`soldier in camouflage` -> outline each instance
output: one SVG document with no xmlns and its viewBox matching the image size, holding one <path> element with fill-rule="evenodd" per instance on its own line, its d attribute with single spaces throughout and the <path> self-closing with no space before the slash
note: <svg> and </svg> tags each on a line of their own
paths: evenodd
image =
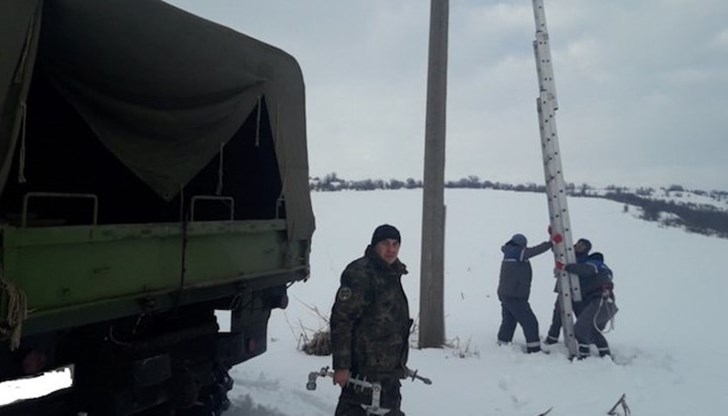
<svg viewBox="0 0 728 416">
<path fill-rule="evenodd" d="M 408 352 L 408 339 L 412 322 L 409 315 L 408 301 L 401 283 L 401 276 L 408 273 L 406 267 L 398 258 L 401 239 L 399 231 L 391 225 L 385 224 L 376 228 L 364 256 L 350 263 L 342 273 L 341 281 L 332 310 L 330 321 L 334 376 L 334 383 L 343 387 L 335 413 L 336 416 L 363 416 L 368 414 L 362 405 L 373 405 L 371 389 L 363 389 L 347 384 L 351 377 L 357 377 L 372 382 L 380 382 L 382 387 L 380 407 L 390 409 L 386 416 L 403 416 L 401 409 L 400 379 L 405 378 Z"/>
</svg>

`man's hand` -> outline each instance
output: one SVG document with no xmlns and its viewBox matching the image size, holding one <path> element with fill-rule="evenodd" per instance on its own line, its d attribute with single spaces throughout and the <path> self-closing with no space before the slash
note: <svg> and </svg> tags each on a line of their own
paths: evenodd
<svg viewBox="0 0 728 416">
<path fill-rule="evenodd" d="M 556 269 L 560 271 L 563 271 L 565 266 L 565 264 L 559 261 L 556 261 L 555 264 Z"/>
<path fill-rule="evenodd" d="M 559 244 L 563 241 L 563 237 L 562 235 L 558 233 L 554 234 L 551 225 L 549 225 L 547 229 L 548 233 L 550 236 L 551 241 L 555 244 Z"/>
<path fill-rule="evenodd" d="M 333 380 L 335 385 L 336 384 L 340 386 L 340 387 L 344 387 L 348 382 L 351 376 L 350 370 L 346 369 L 338 369 L 334 371 L 334 375 Z"/>
</svg>

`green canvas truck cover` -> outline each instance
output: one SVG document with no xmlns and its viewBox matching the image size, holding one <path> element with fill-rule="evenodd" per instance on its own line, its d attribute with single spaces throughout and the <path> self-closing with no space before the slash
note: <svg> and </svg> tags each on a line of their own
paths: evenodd
<svg viewBox="0 0 728 416">
<path fill-rule="evenodd" d="M 51 83 L 84 119 L 100 142 L 139 178 L 165 200 L 170 200 L 210 161 L 264 99 L 268 109 L 285 201 L 289 240 L 310 239 L 315 227 L 309 192 L 303 79 L 300 68 L 294 58 L 279 49 L 156 0 L 3 0 L 0 4 L 0 193 L 11 176 L 10 168 L 14 152 L 23 139 L 27 96 L 34 67 L 42 68 Z"/>
</svg>

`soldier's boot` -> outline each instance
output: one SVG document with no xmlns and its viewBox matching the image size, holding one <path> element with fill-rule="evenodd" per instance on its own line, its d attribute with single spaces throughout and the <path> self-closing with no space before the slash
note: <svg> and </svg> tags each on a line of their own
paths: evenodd
<svg viewBox="0 0 728 416">
<path fill-rule="evenodd" d="M 611 352 L 609 347 L 601 347 L 599 348 L 598 349 L 599 355 L 600 357 L 611 356 Z"/>
</svg>

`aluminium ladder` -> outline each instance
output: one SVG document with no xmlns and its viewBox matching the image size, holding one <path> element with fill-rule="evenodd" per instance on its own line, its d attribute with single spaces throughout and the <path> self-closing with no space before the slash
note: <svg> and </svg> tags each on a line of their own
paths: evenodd
<svg viewBox="0 0 728 416">
<path fill-rule="evenodd" d="M 556 124 L 555 112 L 558 108 L 549 40 L 546 23 L 543 0 L 532 0 L 536 30 L 533 46 L 535 55 L 539 87 L 539 95 L 537 103 L 547 197 L 551 229 L 553 233 L 561 234 L 564 240 L 554 245 L 553 250 L 556 261 L 564 264 L 575 263 L 576 259 L 573 247 L 572 235 L 567 204 L 566 185 L 563 174 Z M 577 344 L 574 334 L 574 318 L 572 302 L 581 301 L 581 297 L 578 276 L 555 268 L 561 311 L 561 318 L 564 341 L 572 357 L 577 356 Z"/>
</svg>

